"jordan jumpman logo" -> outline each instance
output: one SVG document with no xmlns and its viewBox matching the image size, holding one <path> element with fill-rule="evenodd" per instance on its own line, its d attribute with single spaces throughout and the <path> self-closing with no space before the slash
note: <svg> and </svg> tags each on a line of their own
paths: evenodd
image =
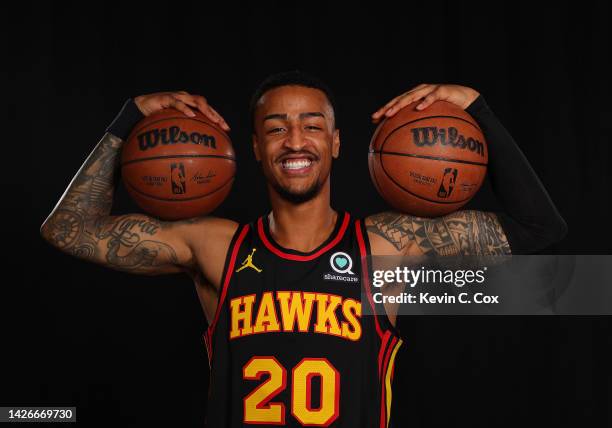
<svg viewBox="0 0 612 428">
<path fill-rule="evenodd" d="M 257 248 L 253 248 L 251 254 L 247 255 L 246 259 L 243 261 L 240 268 L 235 271 L 238 272 L 248 267 L 252 268 L 253 269 L 259 273 L 263 270 L 259 268 L 254 265 L 252 259 L 254 254 Z"/>
</svg>

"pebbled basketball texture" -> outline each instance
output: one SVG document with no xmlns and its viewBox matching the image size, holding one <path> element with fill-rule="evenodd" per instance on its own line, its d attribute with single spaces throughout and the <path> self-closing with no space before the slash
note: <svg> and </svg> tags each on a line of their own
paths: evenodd
<svg viewBox="0 0 612 428">
<path fill-rule="evenodd" d="M 417 101 L 405 107 L 392 117 L 386 119 L 379 124 L 371 140 L 369 151 L 369 168 L 371 177 L 377 190 L 386 201 L 397 210 L 408 214 L 429 217 L 435 217 L 447 214 L 457 210 L 467 203 L 476 193 L 484 181 L 488 160 L 488 149 L 481 130 L 476 121 L 466 112 L 457 106 L 446 101 L 438 101 L 422 111 L 416 110 Z"/>
<path fill-rule="evenodd" d="M 121 164 L 122 178 L 129 193 L 136 203 L 146 212 L 161 219 L 174 220 L 190 218 L 210 213 L 226 198 L 232 186 L 236 170 L 235 153 L 228 135 L 199 112 L 192 118 L 174 109 L 164 109 L 145 118 L 139 122 L 131 133 L 122 150 Z"/>
</svg>

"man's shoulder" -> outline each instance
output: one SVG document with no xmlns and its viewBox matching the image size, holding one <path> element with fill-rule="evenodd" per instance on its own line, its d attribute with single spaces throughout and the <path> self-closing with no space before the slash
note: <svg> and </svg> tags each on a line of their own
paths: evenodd
<svg viewBox="0 0 612 428">
<path fill-rule="evenodd" d="M 410 252 L 416 243 L 412 221 L 415 217 L 395 211 L 387 211 L 366 216 L 363 221 L 370 243 L 371 251 L 373 255 L 404 255 Z"/>
<path fill-rule="evenodd" d="M 226 247 L 240 228 L 241 224 L 235 221 L 224 218 L 209 216 L 203 216 L 184 220 L 171 222 L 169 228 L 181 234 L 189 242 L 192 247 L 202 247 L 202 246 L 219 248 L 218 247 Z"/>
</svg>

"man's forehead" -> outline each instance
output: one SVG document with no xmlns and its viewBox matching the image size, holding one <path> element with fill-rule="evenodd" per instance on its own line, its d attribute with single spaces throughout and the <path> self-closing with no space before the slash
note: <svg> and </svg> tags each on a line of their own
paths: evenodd
<svg viewBox="0 0 612 428">
<path fill-rule="evenodd" d="M 272 89 L 268 91 L 262 96 L 257 104 L 257 109 L 266 112 L 272 109 L 282 109 L 278 113 L 284 112 L 290 110 L 297 110 L 320 111 L 326 112 L 331 111 L 331 106 L 324 92 L 318 89 L 292 85 L 290 86 L 283 86 Z"/>
</svg>

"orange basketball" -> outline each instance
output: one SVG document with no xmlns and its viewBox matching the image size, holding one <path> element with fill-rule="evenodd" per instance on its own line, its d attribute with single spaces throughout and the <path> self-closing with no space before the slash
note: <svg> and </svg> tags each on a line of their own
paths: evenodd
<svg viewBox="0 0 612 428">
<path fill-rule="evenodd" d="M 197 111 L 195 117 L 188 117 L 183 113 L 173 109 L 164 109 L 145 118 L 137 124 L 124 145 L 122 152 L 121 164 L 122 178 L 129 193 L 136 203 L 146 212 L 161 219 L 174 220 L 190 218 L 210 213 L 227 197 L 233 183 L 236 169 L 234 151 L 230 140 L 226 133 Z"/>
<path fill-rule="evenodd" d="M 422 111 L 415 110 L 419 102 L 408 105 L 393 116 L 380 123 L 371 140 L 369 151 L 369 168 L 372 179 L 379 193 L 391 206 L 404 213 L 420 216 L 433 217 L 444 215 L 459 209 L 473 197 L 480 187 L 485 177 L 488 160 L 488 149 L 481 130 L 475 120 L 466 112 L 457 106 L 446 101 L 438 101 Z"/>
</svg>

